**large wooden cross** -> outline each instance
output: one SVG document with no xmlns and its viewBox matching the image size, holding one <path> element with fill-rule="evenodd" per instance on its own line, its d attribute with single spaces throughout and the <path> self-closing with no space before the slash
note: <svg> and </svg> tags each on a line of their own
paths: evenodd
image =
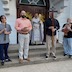
<svg viewBox="0 0 72 72">
<path fill-rule="evenodd" d="M 51 10 L 47 11 L 50 12 L 52 12 L 52 26 L 54 26 L 54 13 L 59 11 L 56 11 L 54 7 L 52 7 Z M 52 47 L 54 47 L 54 32 L 52 32 Z"/>
</svg>

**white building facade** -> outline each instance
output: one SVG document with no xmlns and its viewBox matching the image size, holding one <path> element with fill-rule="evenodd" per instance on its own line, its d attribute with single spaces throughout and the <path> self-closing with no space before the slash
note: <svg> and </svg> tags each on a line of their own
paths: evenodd
<svg viewBox="0 0 72 72">
<path fill-rule="evenodd" d="M 58 33 L 57 38 L 58 38 L 60 43 L 64 42 L 63 41 L 63 33 L 61 31 L 63 24 L 65 24 L 67 20 L 67 18 L 72 18 L 72 0 L 50 0 L 50 5 L 55 7 L 56 9 L 57 11 L 58 9 L 58 14 L 56 16 L 56 20 L 57 18 L 60 24 L 60 29 Z"/>
<path fill-rule="evenodd" d="M 16 5 L 16 0 L 0 0 L 0 15 L 6 15 L 7 19 L 7 23 L 11 25 L 12 31 L 10 35 L 10 44 L 17 44 L 17 33 L 14 27 L 15 26 L 15 22 L 17 17 L 17 12 L 16 8 L 17 10 Z M 50 7 L 54 6 L 56 9 L 57 11 L 58 9 L 58 15 L 57 13 L 55 17 L 58 19 L 58 20 L 60 24 L 60 29 L 58 33 L 57 34 L 57 38 L 58 38 L 60 43 L 62 43 L 63 39 L 62 40 L 63 36 L 63 35 L 61 31 L 63 24 L 66 23 L 67 18 L 72 18 L 72 0 L 50 0 Z"/>
<path fill-rule="evenodd" d="M 10 25 L 12 29 L 12 31 L 10 35 L 10 44 L 17 44 L 17 33 L 14 27 L 15 25 L 15 21 L 17 16 L 16 15 L 16 0 L 0 0 L 0 15 L 6 15 L 7 19 L 7 23 L 10 24 Z"/>
</svg>

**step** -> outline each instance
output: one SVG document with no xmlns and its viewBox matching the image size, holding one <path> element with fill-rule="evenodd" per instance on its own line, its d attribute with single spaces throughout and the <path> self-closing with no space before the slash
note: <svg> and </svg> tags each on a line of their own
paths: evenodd
<svg viewBox="0 0 72 72">
<path fill-rule="evenodd" d="M 29 52 L 32 52 L 37 51 L 35 52 L 39 51 L 41 52 L 42 51 L 46 51 L 47 48 L 43 47 L 45 48 L 37 48 L 29 49 Z M 17 53 L 18 51 L 18 49 L 14 50 L 16 49 L 11 49 L 13 50 L 8 50 L 9 53 Z M 63 47 L 57 47 L 56 50 L 63 50 Z"/>
<path fill-rule="evenodd" d="M 46 50 L 41 50 L 43 51 L 33 51 L 29 52 L 29 55 L 30 59 L 32 57 L 41 57 L 45 56 L 46 52 Z M 9 53 L 10 58 L 18 58 L 18 52 L 16 53 Z M 63 50 L 57 50 L 56 55 L 63 54 Z"/>
<path fill-rule="evenodd" d="M 46 44 L 44 45 L 35 45 L 31 46 L 30 44 L 29 48 L 32 49 L 37 49 L 42 48 L 46 48 Z M 9 46 L 9 50 L 18 50 L 19 46 L 18 44 L 10 44 Z M 63 47 L 62 44 L 59 43 L 58 42 L 56 47 Z"/>
<path fill-rule="evenodd" d="M 56 62 L 60 61 L 71 60 L 72 58 L 70 60 L 67 56 L 63 56 L 62 54 L 58 55 L 57 54 L 57 59 L 55 60 L 51 57 L 47 59 L 44 57 L 34 57 L 29 59 L 32 61 L 28 62 L 24 60 L 24 63 L 23 64 L 19 64 L 19 63 L 18 59 L 12 59 L 12 62 L 8 62 L 4 64 L 6 65 L 2 66 L 0 66 L 0 68 L 6 68 L 11 67 L 15 67 L 27 65 L 39 64 L 44 63 Z"/>
<path fill-rule="evenodd" d="M 56 54 L 57 58 L 56 60 L 52 60 L 54 59 L 50 57 L 49 59 L 48 57 L 48 61 L 45 57 L 46 51 L 46 45 L 30 46 L 29 55 L 29 57 L 31 61 L 29 62 L 28 62 L 24 60 L 24 63 L 23 64 L 19 64 L 18 57 L 18 49 L 19 45 L 10 45 L 9 48 L 9 55 L 12 60 L 12 62 L 5 63 L 5 65 L 4 66 L 0 66 L 0 68 L 3 68 L 14 67 L 28 65 L 36 64 L 45 63 L 53 62 L 60 61 L 69 60 L 68 57 L 64 57 L 63 54 L 63 48 L 62 44 L 57 44 L 56 52 L 57 50 Z"/>
<path fill-rule="evenodd" d="M 30 46 L 29 51 L 37 51 L 40 50 L 38 51 L 46 50 L 46 45 L 40 45 L 36 46 Z M 10 45 L 9 48 L 8 52 L 10 53 L 14 53 L 18 52 L 19 45 Z M 58 49 L 59 50 L 64 48 L 62 47 L 64 46 L 60 45 L 56 47 L 56 51 Z M 58 45 L 58 44 L 57 43 L 57 45 Z"/>
</svg>

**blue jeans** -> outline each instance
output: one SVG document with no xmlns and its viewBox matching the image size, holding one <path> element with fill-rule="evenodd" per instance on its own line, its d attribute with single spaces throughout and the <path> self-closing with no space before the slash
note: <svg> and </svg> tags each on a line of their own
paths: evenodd
<svg viewBox="0 0 72 72">
<path fill-rule="evenodd" d="M 68 55 L 72 55 L 72 38 L 64 38 L 63 41 L 64 53 Z"/>
<path fill-rule="evenodd" d="M 72 38 L 68 38 L 68 55 L 72 55 Z"/>
<path fill-rule="evenodd" d="M 8 49 L 9 43 L 5 43 L 7 44 L 0 44 L 0 60 L 8 59 L 9 58 L 8 53 Z"/>
<path fill-rule="evenodd" d="M 63 38 L 63 43 L 64 53 L 67 54 L 68 54 L 68 38 L 63 37 L 65 38 Z"/>
</svg>

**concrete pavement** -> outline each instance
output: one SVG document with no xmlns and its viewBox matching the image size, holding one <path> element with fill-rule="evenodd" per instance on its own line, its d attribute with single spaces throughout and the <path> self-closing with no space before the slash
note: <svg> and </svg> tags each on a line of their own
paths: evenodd
<svg viewBox="0 0 72 72">
<path fill-rule="evenodd" d="M 46 63 L 33 65 L 29 65 L 17 67 L 13 67 L 0 69 L 0 72 L 72 72 L 72 58 L 71 60 L 63 61 L 56 62 Z"/>
</svg>

